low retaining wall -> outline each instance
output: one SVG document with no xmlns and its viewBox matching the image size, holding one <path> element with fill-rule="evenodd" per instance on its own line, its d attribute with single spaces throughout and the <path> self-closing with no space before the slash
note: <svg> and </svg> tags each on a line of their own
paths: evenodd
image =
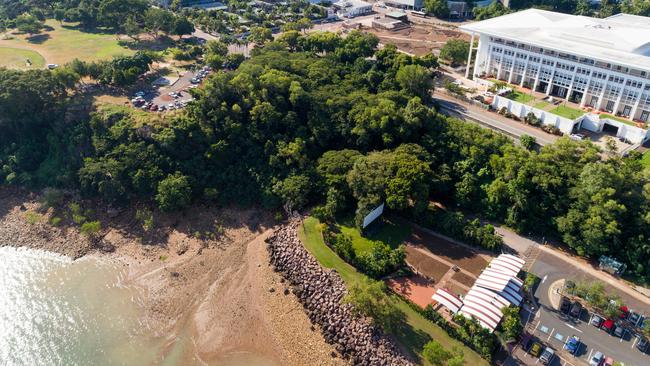
<svg viewBox="0 0 650 366">
<path fill-rule="evenodd" d="M 381 330 L 374 326 L 365 319 L 353 315 L 350 305 L 340 303 L 347 291 L 343 281 L 336 271 L 324 269 L 304 247 L 297 236 L 297 232 L 300 222 L 295 220 L 279 228 L 267 240 L 272 265 L 293 285 L 293 291 L 303 306 L 312 323 L 319 325 L 326 341 L 331 344 L 335 344 L 338 351 L 356 365 L 386 366 L 391 365 L 412 365 L 390 341 L 382 334 Z"/>
<path fill-rule="evenodd" d="M 565 134 L 571 134 L 575 123 L 580 119 L 573 120 L 559 116 L 555 114 L 539 109 L 527 105 L 501 96 L 495 96 L 492 105 L 497 111 L 505 107 L 509 112 L 521 119 L 525 118 L 528 113 L 532 112 L 536 117 L 540 119 L 543 124 L 553 126 L 557 128 Z"/>
<path fill-rule="evenodd" d="M 589 113 L 583 116 L 581 122 L 581 128 L 598 133 L 602 132 L 605 124 L 609 124 L 618 128 L 618 131 L 615 137 L 622 137 L 634 144 L 639 144 L 644 142 L 648 137 L 649 132 L 647 130 L 618 121 L 607 118 L 600 118 L 599 114 Z"/>
</svg>

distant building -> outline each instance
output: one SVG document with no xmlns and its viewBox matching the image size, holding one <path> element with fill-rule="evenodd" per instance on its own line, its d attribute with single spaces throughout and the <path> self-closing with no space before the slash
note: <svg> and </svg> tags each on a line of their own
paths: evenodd
<svg viewBox="0 0 650 366">
<path fill-rule="evenodd" d="M 491 4 L 494 0 L 484 0 L 472 2 L 469 3 L 465 1 L 459 0 L 461 1 L 447 1 L 447 4 L 450 11 L 450 18 L 467 18 L 473 16 L 473 9 L 479 7 L 477 8 L 485 7 Z"/>
<path fill-rule="evenodd" d="M 372 11 L 372 4 L 359 0 L 343 0 L 333 4 L 333 6 L 336 10 L 337 15 L 342 18 L 351 18 L 363 15 L 370 14 Z"/>
<path fill-rule="evenodd" d="M 389 6 L 397 8 L 413 10 L 419 10 L 423 8 L 424 4 L 424 0 L 385 0 L 384 3 Z"/>
<path fill-rule="evenodd" d="M 482 21 L 463 25 L 459 28 L 471 35 L 472 43 L 478 37 L 478 48 L 471 47 L 471 52 L 476 51 L 474 66 L 466 69 L 476 77 L 489 76 L 506 81 L 511 84 L 526 86 L 538 92 L 576 103 L 581 107 L 588 107 L 631 120 L 650 122 L 650 18 L 626 14 L 619 14 L 603 19 L 571 15 L 535 9 L 530 9 Z"/>
<path fill-rule="evenodd" d="M 386 16 L 387 17 L 377 19 L 373 19 L 372 24 L 372 28 L 393 31 L 403 29 L 409 25 L 400 20 Z"/>
</svg>

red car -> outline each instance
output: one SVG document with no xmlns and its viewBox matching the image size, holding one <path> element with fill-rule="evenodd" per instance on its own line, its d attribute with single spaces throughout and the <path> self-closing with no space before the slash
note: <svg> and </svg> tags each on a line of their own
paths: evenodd
<svg viewBox="0 0 650 366">
<path fill-rule="evenodd" d="M 604 321 L 601 327 L 609 333 L 610 333 L 613 331 L 615 324 L 613 320 L 609 319 L 608 319 Z"/>
</svg>

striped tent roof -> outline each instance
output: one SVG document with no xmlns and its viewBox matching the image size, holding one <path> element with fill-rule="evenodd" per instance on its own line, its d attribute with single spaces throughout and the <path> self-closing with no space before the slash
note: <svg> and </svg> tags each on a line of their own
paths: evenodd
<svg viewBox="0 0 650 366">
<path fill-rule="evenodd" d="M 498 270 L 511 276 L 516 276 L 522 268 L 525 263 L 526 262 L 522 259 L 513 255 L 507 254 L 503 254 L 498 257 L 490 262 L 489 267 Z"/>
<path fill-rule="evenodd" d="M 463 304 L 462 300 L 460 300 L 456 295 L 443 288 L 437 289 L 432 298 L 433 300 L 443 305 L 449 309 L 453 314 L 457 313 Z"/>
<path fill-rule="evenodd" d="M 463 305 L 459 312 L 468 318 L 475 317 L 482 326 L 492 331 L 497 327 L 503 315 L 502 309 L 510 305 L 520 306 L 523 298 L 520 292 L 523 285 L 523 281 L 516 277 L 525 262 L 521 259 L 510 254 L 503 254 L 493 260 L 478 278 L 473 286 L 463 300 Z"/>
</svg>

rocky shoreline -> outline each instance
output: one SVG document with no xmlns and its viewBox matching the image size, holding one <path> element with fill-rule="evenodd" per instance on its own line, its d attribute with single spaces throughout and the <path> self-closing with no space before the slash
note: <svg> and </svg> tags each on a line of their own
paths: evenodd
<svg viewBox="0 0 650 366">
<path fill-rule="evenodd" d="M 386 336 L 366 319 L 353 315 L 351 306 L 341 302 L 347 291 L 343 281 L 336 271 L 324 269 L 304 247 L 297 236 L 297 228 L 300 224 L 299 220 L 295 220 L 279 228 L 266 240 L 272 265 L 292 285 L 293 291 L 298 298 L 312 323 L 320 326 L 324 337 L 327 342 L 334 345 L 339 353 L 356 365 L 413 365 Z"/>
</svg>

